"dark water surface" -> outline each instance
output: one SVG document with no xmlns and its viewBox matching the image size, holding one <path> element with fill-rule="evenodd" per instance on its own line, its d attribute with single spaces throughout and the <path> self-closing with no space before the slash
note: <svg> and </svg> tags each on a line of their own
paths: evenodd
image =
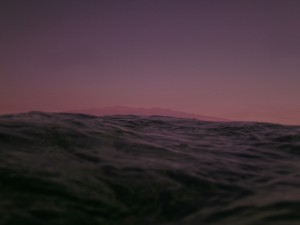
<svg viewBox="0 0 300 225">
<path fill-rule="evenodd" d="M 199 120 L 164 117 L 117 116 L 99 117 L 77 114 L 32 112 L 23 114 L 0 116 L 0 224 L 54 225 L 59 224 L 148 225 L 199 225 L 204 224 L 221 225 L 258 225 L 262 224 L 279 225 L 293 225 L 300 224 L 300 127 L 261 123 L 221 122 L 204 122 Z"/>
</svg>

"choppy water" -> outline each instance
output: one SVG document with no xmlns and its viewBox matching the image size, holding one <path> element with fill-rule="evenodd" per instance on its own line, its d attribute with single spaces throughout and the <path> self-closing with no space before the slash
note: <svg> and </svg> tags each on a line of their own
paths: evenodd
<svg viewBox="0 0 300 225">
<path fill-rule="evenodd" d="M 183 119 L 164 117 L 115 116 L 107 117 L 97 117 L 78 114 L 32 112 L 24 114 L 0 116 L 0 224 L 39 224 L 59 224 L 150 225 L 182 225 L 221 224 L 248 225 L 273 224 L 292 225 L 300 224 L 300 127 L 261 123 L 219 122 L 206 122 L 190 119 Z"/>
</svg>

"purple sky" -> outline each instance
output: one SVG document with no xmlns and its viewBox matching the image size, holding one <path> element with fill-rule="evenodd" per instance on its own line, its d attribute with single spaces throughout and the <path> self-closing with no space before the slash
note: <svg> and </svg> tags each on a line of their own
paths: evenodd
<svg viewBox="0 0 300 225">
<path fill-rule="evenodd" d="M 300 0 L 294 0 L 218 0 L 80 0 L 1 0 L 0 8 L 0 113 L 21 112 L 31 110 L 56 111 L 122 105 L 134 107 L 160 107 L 217 117 L 239 120 L 253 120 L 294 124 L 300 124 Z"/>
</svg>

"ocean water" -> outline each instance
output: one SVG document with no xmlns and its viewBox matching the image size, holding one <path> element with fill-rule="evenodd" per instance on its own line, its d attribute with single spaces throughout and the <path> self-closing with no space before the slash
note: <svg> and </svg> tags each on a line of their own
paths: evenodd
<svg viewBox="0 0 300 225">
<path fill-rule="evenodd" d="M 134 116 L 115 116 L 99 117 L 79 114 L 30 112 L 22 114 L 0 116 L 0 224 L 24 225 L 91 224 L 116 225 L 198 225 L 206 224 L 217 225 L 295 225 L 300 224 L 300 127 L 261 123 L 227 122 L 208 122 L 196 120 L 154 116 L 150 117 Z"/>
</svg>

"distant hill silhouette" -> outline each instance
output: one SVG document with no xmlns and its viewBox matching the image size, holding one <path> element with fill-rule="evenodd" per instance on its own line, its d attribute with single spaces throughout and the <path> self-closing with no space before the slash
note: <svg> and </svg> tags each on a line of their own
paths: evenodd
<svg viewBox="0 0 300 225">
<path fill-rule="evenodd" d="M 138 108 L 123 106 L 114 106 L 112 107 L 95 108 L 80 110 L 71 110 L 67 112 L 76 113 L 80 113 L 94 115 L 98 116 L 117 115 L 136 115 L 151 116 L 155 115 L 160 116 L 166 116 L 182 118 L 193 118 L 201 120 L 212 121 L 230 121 L 226 119 L 205 116 L 197 114 L 192 114 L 173 110 L 165 108 L 154 107 L 152 108 Z"/>
</svg>

